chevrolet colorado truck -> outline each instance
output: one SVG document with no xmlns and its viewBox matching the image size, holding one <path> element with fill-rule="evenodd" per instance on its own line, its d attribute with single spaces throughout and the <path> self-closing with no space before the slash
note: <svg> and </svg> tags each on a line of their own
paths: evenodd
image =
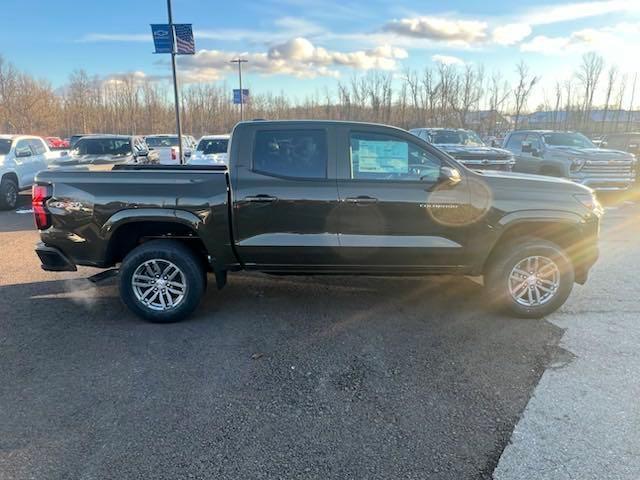
<svg viewBox="0 0 640 480">
<path fill-rule="evenodd" d="M 31 201 L 42 241 L 35 249 L 46 271 L 74 271 L 77 265 L 107 268 L 118 267 L 121 299 L 135 314 L 154 322 L 178 321 L 196 310 L 211 272 L 219 289 L 225 285 L 229 271 L 252 270 L 271 274 L 400 275 L 418 276 L 436 274 L 484 276 L 488 304 L 500 306 L 518 316 L 534 318 L 548 314 L 564 304 L 575 282 L 583 284 L 598 255 L 597 241 L 602 210 L 591 189 L 568 181 L 540 176 L 470 170 L 425 141 L 401 129 L 383 125 L 330 121 L 255 121 L 238 123 L 231 135 L 228 166 L 115 165 L 110 171 L 58 170 L 38 173 Z"/>
</svg>

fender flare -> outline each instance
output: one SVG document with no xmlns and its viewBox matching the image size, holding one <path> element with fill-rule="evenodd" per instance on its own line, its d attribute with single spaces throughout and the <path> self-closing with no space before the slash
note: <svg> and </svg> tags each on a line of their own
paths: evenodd
<svg viewBox="0 0 640 480">
<path fill-rule="evenodd" d="M 199 217 L 192 213 L 187 211 L 175 209 L 153 208 L 138 208 L 136 209 L 127 209 L 121 210 L 112 215 L 104 224 L 101 228 L 100 235 L 107 244 L 115 232 L 122 226 L 129 223 L 151 221 L 172 222 L 184 225 L 189 227 L 199 235 L 203 222 Z"/>
<path fill-rule="evenodd" d="M 493 240 L 478 263 L 474 266 L 474 274 L 479 275 L 484 271 L 488 261 L 495 250 L 504 237 L 512 228 L 527 224 L 534 225 L 544 223 L 552 223 L 563 224 L 570 228 L 577 228 L 585 223 L 584 218 L 578 214 L 573 212 L 560 210 L 518 210 L 520 211 L 511 212 L 500 218 L 493 229 L 495 232 L 495 236 Z"/>
<path fill-rule="evenodd" d="M 25 188 L 21 185 L 20 184 L 20 177 L 17 172 L 14 168 L 4 168 L 0 174 L 0 180 L 6 176 L 4 175 L 11 175 L 15 176 L 16 179 L 18 184 L 18 189 L 21 190 Z"/>
<path fill-rule="evenodd" d="M 576 225 L 584 223 L 584 219 L 578 214 L 573 212 L 561 210 L 518 210 L 520 211 L 511 212 L 501 217 L 498 223 L 501 230 L 505 230 L 515 225 L 524 223 L 547 222 L 556 222 Z"/>
</svg>

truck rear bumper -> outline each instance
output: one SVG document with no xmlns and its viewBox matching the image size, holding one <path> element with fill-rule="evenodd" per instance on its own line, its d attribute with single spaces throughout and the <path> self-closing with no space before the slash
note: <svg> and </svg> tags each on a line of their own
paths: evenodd
<svg viewBox="0 0 640 480">
<path fill-rule="evenodd" d="M 66 257 L 62 251 L 54 247 L 48 246 L 43 243 L 38 243 L 35 250 L 42 263 L 41 268 L 46 271 L 76 271 L 77 269 L 76 265 L 67 257 Z"/>
</svg>

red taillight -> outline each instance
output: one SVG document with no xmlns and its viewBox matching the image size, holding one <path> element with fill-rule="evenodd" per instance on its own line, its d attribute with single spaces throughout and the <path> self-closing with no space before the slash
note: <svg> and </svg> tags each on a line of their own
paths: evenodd
<svg viewBox="0 0 640 480">
<path fill-rule="evenodd" d="M 46 207 L 46 200 L 51 197 L 51 186 L 47 185 L 33 185 L 32 190 L 32 206 L 36 227 L 40 230 L 47 229 L 51 223 L 50 215 Z"/>
<path fill-rule="evenodd" d="M 176 148 L 171 148 L 171 159 L 173 160 L 177 160 L 177 153 L 175 149 Z"/>
</svg>

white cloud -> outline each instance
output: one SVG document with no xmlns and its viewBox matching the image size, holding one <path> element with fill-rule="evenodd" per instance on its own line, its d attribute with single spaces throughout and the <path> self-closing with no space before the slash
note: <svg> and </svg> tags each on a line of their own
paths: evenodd
<svg viewBox="0 0 640 480">
<path fill-rule="evenodd" d="M 613 26 L 600 28 L 587 28 L 573 32 L 566 36 L 552 36 L 538 35 L 520 46 L 521 51 L 540 53 L 546 55 L 563 55 L 593 51 L 609 54 L 613 57 L 633 56 L 635 47 L 640 40 L 640 23 L 623 22 Z"/>
<path fill-rule="evenodd" d="M 603 1 L 583 2 L 571 3 L 542 7 L 537 7 L 524 15 L 527 23 L 534 25 L 543 25 L 581 19 L 613 13 L 628 12 L 640 12 L 640 1 L 636 0 L 605 0 Z"/>
<path fill-rule="evenodd" d="M 481 21 L 467 20 L 455 20 L 446 18 L 421 16 L 423 17 L 406 18 L 399 20 L 394 20 L 388 23 L 384 26 L 384 30 L 390 32 L 405 36 L 443 41 L 457 42 L 465 44 L 469 44 L 483 41 L 487 36 L 487 23 Z"/>
<path fill-rule="evenodd" d="M 457 57 L 453 56 L 437 54 L 431 57 L 432 62 L 440 63 L 446 65 L 463 65 L 465 62 L 461 59 Z"/>
<path fill-rule="evenodd" d="M 529 36 L 532 32 L 531 26 L 525 23 L 514 23 L 496 27 L 492 33 L 492 39 L 495 43 L 506 46 L 515 44 Z"/>
<path fill-rule="evenodd" d="M 240 54 L 249 61 L 244 68 L 249 71 L 264 75 L 283 74 L 290 75 L 300 78 L 313 78 L 319 76 L 339 77 L 339 66 L 358 70 L 368 70 L 372 69 L 393 70 L 397 69 L 397 61 L 408 57 L 406 50 L 387 45 L 383 45 L 370 49 L 347 52 L 335 51 L 316 46 L 305 37 L 297 37 L 272 47 L 266 52 L 257 52 Z M 234 68 L 229 61 L 240 55 L 236 52 L 213 50 L 201 50 L 192 56 L 184 56 L 179 59 L 183 79 L 190 82 L 206 82 L 218 80 Z"/>
</svg>

